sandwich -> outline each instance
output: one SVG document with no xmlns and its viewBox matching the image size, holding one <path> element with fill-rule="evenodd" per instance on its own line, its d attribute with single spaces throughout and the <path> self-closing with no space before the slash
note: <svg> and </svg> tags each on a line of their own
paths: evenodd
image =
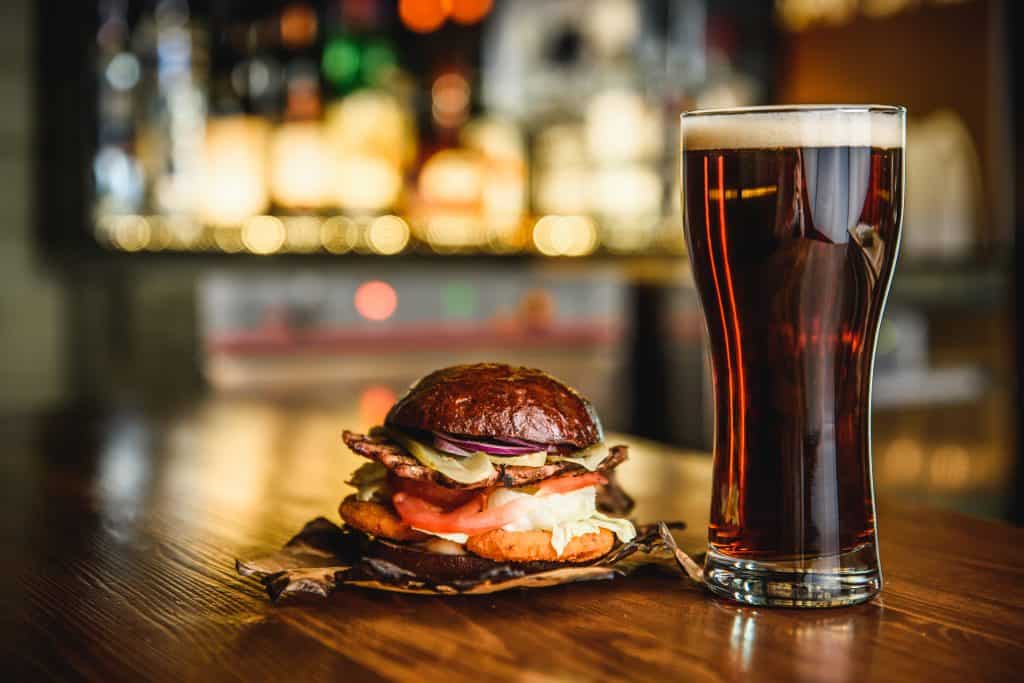
<svg viewBox="0 0 1024 683">
<path fill-rule="evenodd" d="M 345 431 L 342 439 L 353 452 L 370 460 L 353 473 L 348 483 L 357 490 L 343 500 L 338 511 L 348 527 L 365 536 L 367 554 L 417 574 L 439 579 L 457 579 L 512 565 L 530 572 L 594 562 L 636 537 L 634 525 L 625 517 L 633 503 L 616 482 L 614 469 L 628 458 L 627 445 L 605 445 L 601 423 L 591 403 L 568 386 L 540 370 L 489 363 L 455 366 L 438 370 L 419 380 L 389 411 L 383 423 L 364 434 Z"/>
</svg>

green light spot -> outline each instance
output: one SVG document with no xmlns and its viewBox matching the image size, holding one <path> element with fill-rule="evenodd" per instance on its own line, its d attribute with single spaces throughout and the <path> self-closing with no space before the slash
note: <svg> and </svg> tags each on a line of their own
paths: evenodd
<svg viewBox="0 0 1024 683">
<path fill-rule="evenodd" d="M 374 41 L 367 45 L 364 52 L 362 67 L 364 80 L 368 83 L 373 84 L 377 83 L 386 71 L 397 64 L 397 57 L 391 45 L 382 41 Z"/>
<path fill-rule="evenodd" d="M 476 288 L 467 282 L 453 281 L 443 285 L 441 293 L 443 309 L 447 316 L 458 318 L 470 318 L 476 313 L 478 305 L 478 297 Z"/>
<path fill-rule="evenodd" d="M 343 38 L 335 38 L 330 40 L 324 49 L 322 57 L 322 69 L 325 76 L 328 80 L 336 85 L 344 85 L 354 81 L 358 75 L 360 66 L 360 55 L 358 47 L 352 42 Z"/>
</svg>

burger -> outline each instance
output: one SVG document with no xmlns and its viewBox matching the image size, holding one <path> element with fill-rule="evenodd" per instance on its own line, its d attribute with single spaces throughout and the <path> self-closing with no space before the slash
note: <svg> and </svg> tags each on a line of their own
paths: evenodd
<svg viewBox="0 0 1024 683">
<path fill-rule="evenodd" d="M 389 411 L 383 424 L 364 434 L 345 431 L 342 439 L 353 452 L 370 460 L 355 471 L 348 483 L 357 490 L 342 501 L 339 512 L 348 527 L 366 536 L 368 555 L 435 579 L 459 578 L 509 564 L 538 570 L 594 562 L 637 536 L 633 524 L 625 517 L 633 503 L 616 483 L 614 469 L 629 457 L 626 445 L 605 445 L 601 423 L 591 403 L 564 383 L 539 370 L 491 363 L 454 366 L 436 371 L 417 381 Z"/>
</svg>

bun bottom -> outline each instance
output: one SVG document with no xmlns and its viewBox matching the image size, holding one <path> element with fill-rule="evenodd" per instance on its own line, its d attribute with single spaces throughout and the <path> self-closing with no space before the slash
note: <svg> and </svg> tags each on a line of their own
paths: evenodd
<svg viewBox="0 0 1024 683">
<path fill-rule="evenodd" d="M 509 563 L 498 562 L 469 553 L 455 555 L 438 553 L 412 545 L 401 544 L 382 539 L 376 539 L 370 543 L 367 553 L 370 557 L 385 560 L 420 577 L 427 577 L 435 581 L 470 580 L 476 579 L 489 572 L 509 566 Z M 551 570 L 565 565 L 561 563 L 543 562 L 515 563 L 515 568 L 528 574 Z"/>
</svg>

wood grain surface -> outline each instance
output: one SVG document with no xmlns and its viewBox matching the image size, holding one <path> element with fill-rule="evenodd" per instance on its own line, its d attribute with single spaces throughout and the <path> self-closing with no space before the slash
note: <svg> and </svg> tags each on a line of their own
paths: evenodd
<svg viewBox="0 0 1024 683">
<path fill-rule="evenodd" d="M 340 429 L 354 425 L 351 411 L 218 400 L 159 418 L 143 414 L 69 414 L 41 420 L 19 419 L 0 423 L 6 452 L 1 463 L 0 672 L 5 680 L 504 680 L 528 681 L 639 680 L 731 681 L 735 680 L 904 681 L 1019 680 L 1024 661 L 1024 530 L 882 499 L 879 513 L 882 560 L 887 582 L 882 597 L 863 606 L 819 611 L 747 608 L 715 599 L 681 578 L 649 573 L 621 580 L 475 597 L 423 597 L 344 589 L 327 601 L 273 607 L 259 585 L 236 576 L 233 561 L 278 547 L 306 521 L 320 514 L 333 518 L 346 476 L 359 462 L 340 445 Z M 691 526 L 679 536 L 685 549 L 701 551 L 711 477 L 709 458 L 622 437 L 633 446 L 633 458 L 621 468 L 622 482 L 638 499 L 637 519 L 684 518 Z"/>
</svg>

